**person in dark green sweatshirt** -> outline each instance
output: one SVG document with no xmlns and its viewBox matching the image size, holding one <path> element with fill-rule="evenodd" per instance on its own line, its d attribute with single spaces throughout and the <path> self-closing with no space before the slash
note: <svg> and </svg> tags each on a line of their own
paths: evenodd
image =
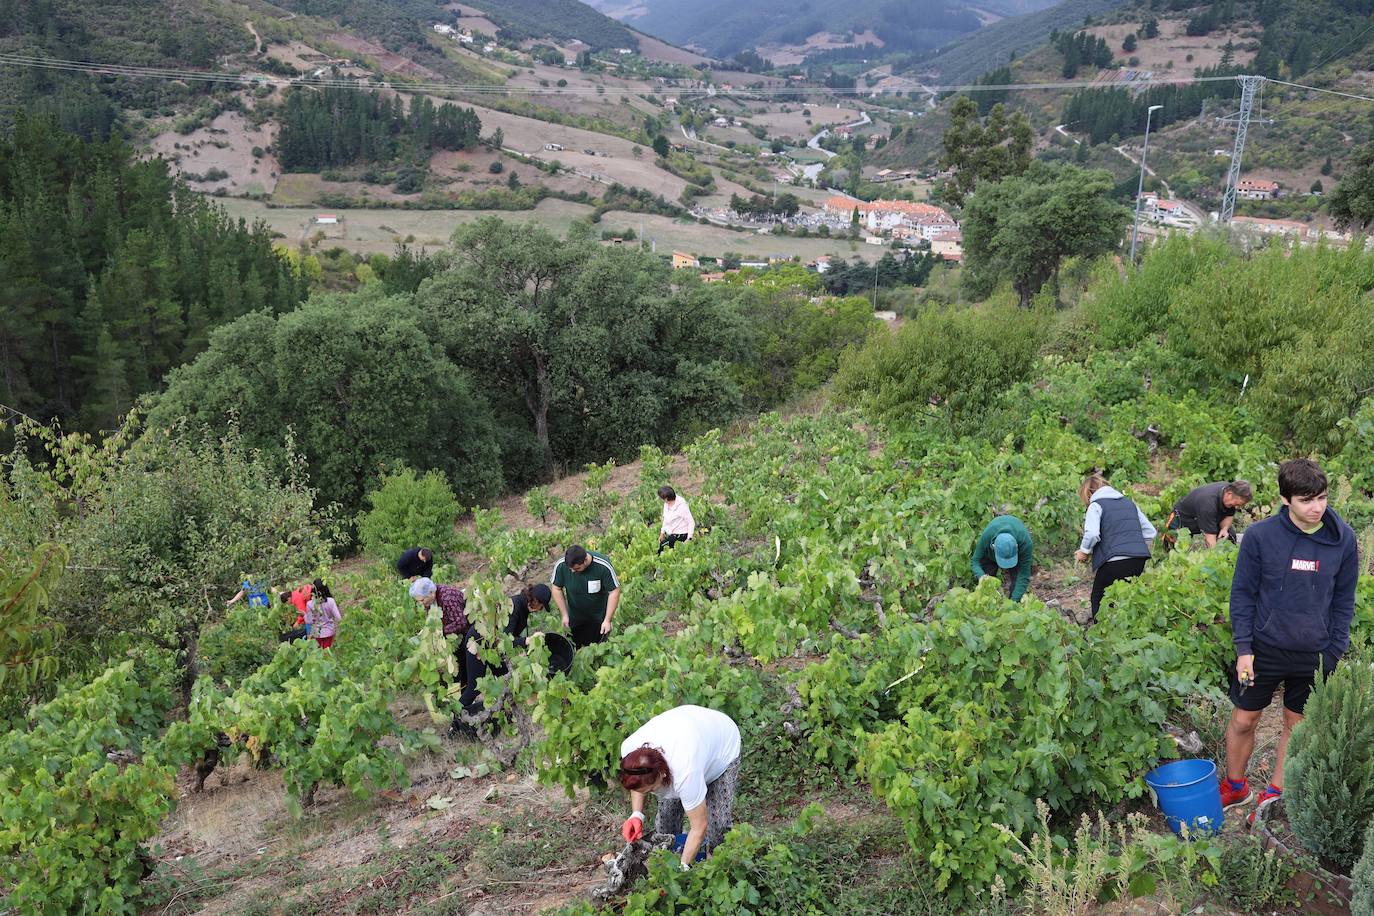
<svg viewBox="0 0 1374 916">
<path fill-rule="evenodd" d="M 976 581 L 985 575 L 1000 578 L 1005 574 L 1011 580 L 1007 586 L 1010 599 L 1018 602 L 1028 589 L 1032 567 L 1032 540 L 1026 526 L 1014 516 L 1002 515 L 993 519 L 979 536 L 971 558 L 971 568 Z"/>
</svg>

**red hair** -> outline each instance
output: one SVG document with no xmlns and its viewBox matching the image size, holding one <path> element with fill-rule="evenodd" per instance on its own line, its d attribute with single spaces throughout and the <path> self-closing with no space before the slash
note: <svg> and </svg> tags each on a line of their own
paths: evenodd
<svg viewBox="0 0 1374 916">
<path fill-rule="evenodd" d="M 671 774 L 666 760 L 658 749 L 645 745 L 622 757 L 619 780 L 623 788 L 630 791 L 644 791 L 664 780 L 671 781 Z"/>
</svg>

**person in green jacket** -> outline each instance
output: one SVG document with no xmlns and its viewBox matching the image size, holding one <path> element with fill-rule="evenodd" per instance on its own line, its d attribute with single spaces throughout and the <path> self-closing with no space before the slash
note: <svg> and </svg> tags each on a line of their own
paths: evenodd
<svg viewBox="0 0 1374 916">
<path fill-rule="evenodd" d="M 981 533 L 973 551 L 971 567 L 976 581 L 984 575 L 1007 579 L 1008 593 L 1012 601 L 1019 601 L 1028 589 L 1032 567 L 1032 540 L 1026 526 L 1014 516 L 1002 515 L 993 519 Z"/>
</svg>

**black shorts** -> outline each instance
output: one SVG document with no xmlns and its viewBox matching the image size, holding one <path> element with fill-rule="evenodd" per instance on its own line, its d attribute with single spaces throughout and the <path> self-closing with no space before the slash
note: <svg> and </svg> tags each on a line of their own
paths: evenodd
<svg viewBox="0 0 1374 916">
<path fill-rule="evenodd" d="M 1278 687 L 1282 685 L 1284 689 L 1284 707 L 1301 716 L 1314 684 L 1318 665 L 1328 675 L 1335 669 L 1336 659 L 1329 654 L 1317 652 L 1294 652 L 1261 645 L 1253 645 L 1255 682 L 1244 688 L 1240 685 L 1233 663 L 1229 669 L 1230 699 L 1236 708 L 1247 711 L 1261 711 L 1269 706 Z"/>
</svg>

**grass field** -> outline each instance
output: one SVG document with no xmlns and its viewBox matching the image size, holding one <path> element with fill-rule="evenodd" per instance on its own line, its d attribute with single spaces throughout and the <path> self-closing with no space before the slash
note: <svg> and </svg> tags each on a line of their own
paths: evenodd
<svg viewBox="0 0 1374 916">
<path fill-rule="evenodd" d="M 327 210 L 342 217 L 337 226 L 321 227 L 312 221 L 321 208 L 291 207 L 272 208 L 258 201 L 228 198 L 219 201 L 233 217 L 254 221 L 260 219 L 292 245 L 308 239 L 317 230 L 325 233 L 324 247 L 338 246 L 356 253 L 391 252 L 397 243 L 410 239 L 412 244 L 432 249 L 446 245 L 456 227 L 492 215 L 514 222 L 535 221 L 558 235 L 566 235 L 574 221 L 587 218 L 593 210 L 590 206 L 554 199 L 545 200 L 533 211 L 344 209 Z M 874 260 L 887 249 L 845 239 L 797 238 L 731 231 L 715 226 L 660 216 L 614 211 L 605 214 L 598 228 L 643 230 L 662 255 L 678 249 L 698 255 L 719 256 L 728 251 L 755 256 L 799 256 L 806 261 L 825 254 Z"/>
</svg>

